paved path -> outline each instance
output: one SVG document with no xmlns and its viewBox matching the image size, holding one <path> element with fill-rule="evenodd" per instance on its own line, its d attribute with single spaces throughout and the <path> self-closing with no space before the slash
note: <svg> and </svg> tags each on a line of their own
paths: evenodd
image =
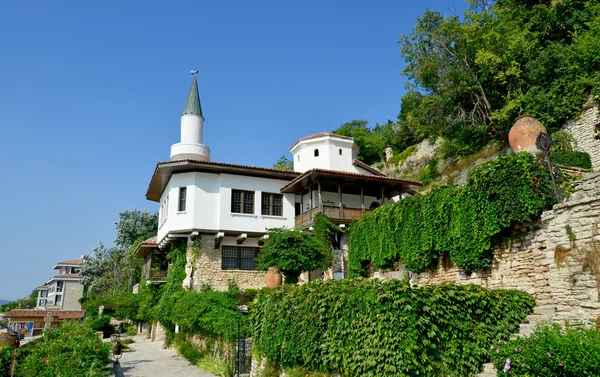
<svg viewBox="0 0 600 377">
<path fill-rule="evenodd" d="M 132 337 L 136 342 L 129 345 L 131 352 L 124 352 L 119 364 L 114 366 L 115 377 L 169 377 L 173 376 L 182 377 L 214 377 L 216 376 L 190 364 L 187 360 L 177 354 L 174 349 L 162 349 L 162 342 L 152 342 L 145 339 L 143 335 L 139 335 Z"/>
</svg>

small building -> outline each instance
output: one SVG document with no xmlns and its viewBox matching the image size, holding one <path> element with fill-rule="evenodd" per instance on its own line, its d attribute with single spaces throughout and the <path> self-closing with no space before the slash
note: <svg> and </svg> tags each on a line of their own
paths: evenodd
<svg viewBox="0 0 600 377">
<path fill-rule="evenodd" d="M 81 305 L 78 300 L 83 296 L 83 290 L 82 277 L 80 274 L 80 266 L 83 260 L 68 260 L 56 264 L 52 269 L 58 270 L 58 274 L 51 278 L 43 285 L 37 288 L 38 294 L 36 309 L 59 310 L 81 310 Z"/>
<path fill-rule="evenodd" d="M 83 321 L 85 313 L 83 310 L 49 310 L 27 309 L 14 309 L 4 316 L 9 319 L 8 330 L 12 332 L 20 333 L 26 336 L 36 336 L 41 334 L 45 328 L 55 327 L 59 326 L 62 321 Z"/>
<path fill-rule="evenodd" d="M 195 75 L 180 122 L 181 141 L 171 146 L 170 161 L 157 163 L 146 194 L 147 199 L 160 204 L 157 237 L 146 241 L 137 248 L 135 255 L 144 259 L 144 274 L 149 282 L 161 282 L 168 266 L 166 256 L 174 242 L 186 242 L 188 246 L 185 287 L 196 288 L 207 282 L 217 290 L 226 289 L 229 281 L 234 280 L 241 289 L 264 287 L 264 272 L 257 271 L 255 260 L 269 228 L 298 228 L 310 230 L 315 212 L 323 212 L 335 223 L 344 226 L 382 204 L 394 202 L 411 193 L 421 183 L 391 178 L 358 160 L 358 147 L 352 138 L 324 132 L 302 138 L 291 146 L 290 151 L 293 157 L 293 171 L 210 161 L 210 148 L 203 143 L 204 119 Z M 347 250 L 348 238 L 346 233 L 333 246 L 336 259 L 334 268 L 327 272 L 331 278 L 347 276 Z"/>
</svg>

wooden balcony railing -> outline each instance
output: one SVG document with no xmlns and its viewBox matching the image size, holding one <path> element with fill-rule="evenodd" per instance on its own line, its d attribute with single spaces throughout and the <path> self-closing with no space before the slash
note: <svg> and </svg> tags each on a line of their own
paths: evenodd
<svg viewBox="0 0 600 377">
<path fill-rule="evenodd" d="M 147 274 L 147 279 L 151 281 L 163 281 L 167 278 L 168 270 L 151 270 L 149 274 Z"/>
<path fill-rule="evenodd" d="M 322 212 L 332 220 L 332 221 L 340 223 L 348 223 L 353 220 L 360 219 L 363 214 L 363 209 L 359 208 L 350 208 L 322 205 Z M 295 226 L 301 226 L 307 224 L 313 221 L 315 214 L 320 212 L 320 208 L 316 207 L 295 217 Z M 364 214 L 369 212 L 372 210 L 365 209 Z"/>
</svg>

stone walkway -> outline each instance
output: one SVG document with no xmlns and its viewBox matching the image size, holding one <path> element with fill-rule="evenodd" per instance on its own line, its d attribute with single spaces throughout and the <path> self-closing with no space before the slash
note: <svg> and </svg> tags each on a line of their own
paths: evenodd
<svg viewBox="0 0 600 377">
<path fill-rule="evenodd" d="M 216 376 L 190 364 L 187 360 L 177 354 L 174 349 L 162 349 L 162 342 L 152 342 L 148 340 L 142 335 L 133 336 L 135 343 L 129 344 L 130 352 L 124 352 L 119 364 L 114 366 L 114 377 L 168 377 L 172 376 L 183 377 L 214 377 Z"/>
</svg>

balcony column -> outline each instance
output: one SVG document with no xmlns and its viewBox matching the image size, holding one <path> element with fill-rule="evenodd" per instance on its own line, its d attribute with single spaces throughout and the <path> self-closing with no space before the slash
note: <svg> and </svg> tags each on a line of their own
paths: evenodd
<svg viewBox="0 0 600 377">
<path fill-rule="evenodd" d="M 342 185 L 338 184 L 338 188 L 339 206 L 339 218 L 344 219 L 344 214 L 342 200 L 342 191 L 341 186 Z"/>
<path fill-rule="evenodd" d="M 312 210 L 313 206 L 312 187 L 313 186 L 309 187 L 309 211 Z"/>
<path fill-rule="evenodd" d="M 384 205 L 385 203 L 384 188 L 382 188 L 381 191 L 381 205 Z"/>
<path fill-rule="evenodd" d="M 322 190 L 320 181 L 317 181 L 318 187 L 318 193 L 319 211 L 322 212 L 323 212 L 323 205 L 322 194 Z"/>
<path fill-rule="evenodd" d="M 362 215 L 363 217 L 365 213 L 364 198 L 364 187 L 362 186 L 360 187 L 361 193 L 361 209 Z"/>
</svg>

